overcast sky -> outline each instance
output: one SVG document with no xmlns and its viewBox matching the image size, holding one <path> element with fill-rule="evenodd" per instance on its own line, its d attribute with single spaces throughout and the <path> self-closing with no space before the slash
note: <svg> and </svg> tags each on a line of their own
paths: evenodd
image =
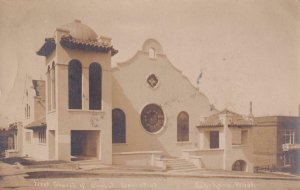
<svg viewBox="0 0 300 190">
<path fill-rule="evenodd" d="M 192 83 L 200 89 L 219 110 L 226 108 L 244 114 L 249 114 L 249 101 L 253 101 L 253 110 L 255 116 L 274 115 L 297 115 L 300 101 L 300 42 L 299 38 L 300 24 L 300 2 L 296 0 L 165 0 L 116 0 L 78 1 L 70 0 L 66 1 L 50 0 L 0 0 L 0 125 L 18 119 L 23 115 L 22 100 L 26 75 L 39 79 L 44 77 L 44 57 L 37 56 L 35 52 L 41 47 L 46 37 L 53 37 L 55 28 L 78 19 L 95 30 L 97 34 L 111 37 L 114 47 L 120 51 L 112 60 L 113 64 L 125 61 L 133 56 L 141 47 L 144 41 L 149 38 L 155 38 L 160 42 L 169 60 L 189 78 Z M 195 84 L 197 77 L 203 68 L 203 76 L 199 85 Z"/>
</svg>

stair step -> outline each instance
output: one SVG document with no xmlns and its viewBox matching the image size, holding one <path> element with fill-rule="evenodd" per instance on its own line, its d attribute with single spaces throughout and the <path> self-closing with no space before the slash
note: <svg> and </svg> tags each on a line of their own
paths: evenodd
<svg viewBox="0 0 300 190">
<path fill-rule="evenodd" d="M 197 166 L 191 165 L 188 165 L 184 166 L 167 166 L 167 168 L 190 168 L 190 167 L 194 168 Z"/>
<path fill-rule="evenodd" d="M 176 159 L 166 159 L 167 170 L 168 169 L 170 171 L 191 171 L 199 169 L 193 164 L 186 160 L 182 158 L 178 158 Z"/>
<path fill-rule="evenodd" d="M 166 164 L 169 165 L 194 165 L 191 163 L 173 163 L 171 164 Z"/>
<path fill-rule="evenodd" d="M 93 170 L 97 169 L 108 168 L 106 167 L 102 165 L 103 166 L 99 165 L 101 166 L 95 165 L 82 165 L 84 166 L 79 166 L 80 169 L 87 170 Z"/>
<path fill-rule="evenodd" d="M 203 169 L 197 168 L 193 168 L 191 169 L 174 169 L 169 171 L 174 172 L 184 172 L 195 171 L 199 171 Z"/>
</svg>

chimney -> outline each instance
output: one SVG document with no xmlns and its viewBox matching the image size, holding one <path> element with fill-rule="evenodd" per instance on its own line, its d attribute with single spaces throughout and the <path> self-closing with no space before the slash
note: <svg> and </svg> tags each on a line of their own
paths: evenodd
<svg viewBox="0 0 300 190">
<path fill-rule="evenodd" d="M 250 101 L 250 111 L 249 115 L 252 116 L 253 116 L 252 107 L 252 101 Z"/>
</svg>

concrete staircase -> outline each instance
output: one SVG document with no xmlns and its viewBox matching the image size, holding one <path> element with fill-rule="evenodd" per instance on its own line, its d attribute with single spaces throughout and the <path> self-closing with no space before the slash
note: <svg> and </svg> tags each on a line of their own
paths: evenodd
<svg viewBox="0 0 300 190">
<path fill-rule="evenodd" d="M 78 168 L 84 170 L 89 170 L 98 169 L 106 168 L 110 167 L 108 166 L 104 164 L 103 164 L 101 160 L 82 160 L 78 161 L 73 161 L 74 164 L 77 164 Z"/>
<path fill-rule="evenodd" d="M 199 170 L 199 168 L 198 168 L 192 163 L 191 163 L 188 161 L 182 158 L 169 158 L 171 159 L 166 159 L 166 164 L 168 172 L 169 171 L 174 171 L 178 172 L 183 171 L 192 171 Z"/>
</svg>

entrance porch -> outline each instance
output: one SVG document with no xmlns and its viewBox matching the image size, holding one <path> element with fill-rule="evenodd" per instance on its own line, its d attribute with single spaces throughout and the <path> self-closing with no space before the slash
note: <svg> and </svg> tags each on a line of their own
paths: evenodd
<svg viewBox="0 0 300 190">
<path fill-rule="evenodd" d="M 72 130 L 71 133 L 71 161 L 82 160 L 101 160 L 100 141 L 100 131 L 82 130 Z"/>
</svg>

